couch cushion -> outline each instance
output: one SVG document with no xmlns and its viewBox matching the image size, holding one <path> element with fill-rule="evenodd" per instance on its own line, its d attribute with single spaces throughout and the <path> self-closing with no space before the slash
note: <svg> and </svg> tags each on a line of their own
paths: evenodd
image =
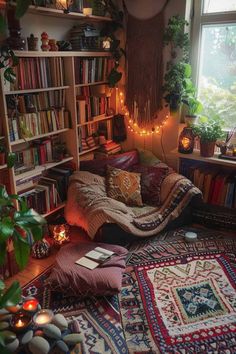
<svg viewBox="0 0 236 354">
<path fill-rule="evenodd" d="M 70 244 L 62 248 L 57 255 L 55 264 L 49 277 L 46 282 L 53 291 L 59 291 L 65 294 L 70 295 L 83 296 L 81 297 L 94 295 L 112 295 L 119 292 L 121 289 L 122 274 L 125 268 L 125 259 L 128 252 L 126 249 L 120 246 L 113 245 L 109 245 L 101 243 L 87 242 L 89 243 Z M 75 263 L 75 261 L 84 256 L 88 252 L 95 249 L 98 246 L 114 252 L 115 254 L 110 259 L 103 263 L 98 267 L 92 270 L 86 268 Z"/>
<path fill-rule="evenodd" d="M 141 193 L 143 202 L 149 205 L 155 206 L 159 206 L 161 203 L 160 197 L 161 185 L 164 178 L 169 174 L 170 170 L 166 165 L 166 167 L 150 166 L 146 166 L 137 164 L 137 165 L 132 166 L 131 171 L 142 174 L 141 175 Z"/>
<path fill-rule="evenodd" d="M 139 148 L 138 149 L 140 164 L 148 166 L 155 166 L 162 162 L 151 152 L 151 151 Z"/>
<path fill-rule="evenodd" d="M 129 169 L 135 164 L 139 163 L 139 157 L 138 152 L 137 150 L 134 150 L 127 152 L 113 156 L 110 157 L 105 159 L 99 160 L 89 160 L 81 161 L 80 166 L 80 170 L 91 172 L 91 173 L 100 175 L 101 176 L 105 176 L 106 174 L 106 169 L 108 164 L 111 166 L 126 170 Z"/>
<path fill-rule="evenodd" d="M 129 206 L 141 206 L 143 205 L 141 196 L 140 173 L 129 172 L 119 169 L 113 167 L 108 165 L 107 170 L 106 183 L 107 189 L 107 193 L 108 197 L 112 198 L 121 202 Z"/>
</svg>

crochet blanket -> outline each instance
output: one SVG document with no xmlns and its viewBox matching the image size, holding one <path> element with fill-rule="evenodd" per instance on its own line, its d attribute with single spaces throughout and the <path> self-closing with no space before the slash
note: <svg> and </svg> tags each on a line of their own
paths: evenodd
<svg viewBox="0 0 236 354">
<path fill-rule="evenodd" d="M 161 206 L 155 207 L 146 205 L 142 207 L 130 207 L 119 201 L 107 197 L 106 190 L 105 178 L 86 171 L 77 171 L 71 177 L 68 192 L 68 198 L 65 210 L 65 216 L 69 224 L 82 227 L 93 240 L 97 231 L 105 223 L 115 223 L 128 232 L 141 237 L 145 237 L 154 235 L 162 230 L 171 221 L 177 218 L 188 204 L 194 195 L 201 194 L 200 190 L 193 185 L 190 180 L 176 173 L 169 174 L 163 181 L 161 187 Z"/>
</svg>

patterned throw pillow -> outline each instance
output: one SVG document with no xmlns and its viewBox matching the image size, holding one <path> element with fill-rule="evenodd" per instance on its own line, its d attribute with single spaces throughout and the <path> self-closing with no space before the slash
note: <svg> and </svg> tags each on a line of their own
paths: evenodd
<svg viewBox="0 0 236 354">
<path fill-rule="evenodd" d="M 107 193 L 108 197 L 115 199 L 126 204 L 130 206 L 141 206 L 143 205 L 141 196 L 140 173 L 129 172 L 109 166 L 107 166 L 107 174 L 106 178 L 107 186 Z"/>
</svg>

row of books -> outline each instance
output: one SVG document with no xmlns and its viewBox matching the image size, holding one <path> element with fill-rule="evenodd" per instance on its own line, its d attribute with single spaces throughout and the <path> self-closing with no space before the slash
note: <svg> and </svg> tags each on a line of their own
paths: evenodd
<svg viewBox="0 0 236 354">
<path fill-rule="evenodd" d="M 15 151 L 16 160 L 14 168 L 15 170 L 15 174 L 18 175 L 29 170 L 33 169 L 37 166 L 42 165 L 46 163 L 56 161 L 57 159 L 57 144 L 55 144 L 55 141 L 52 137 L 47 139 L 39 140 L 34 140 L 30 147 L 20 151 Z"/>
<path fill-rule="evenodd" d="M 224 206 L 230 208 L 236 208 L 236 175 L 232 173 L 225 171 L 221 171 L 217 168 L 212 168 L 210 169 L 202 165 L 193 164 L 195 165 L 189 167 L 188 163 L 182 163 L 181 167 L 181 173 L 185 175 L 202 191 L 203 195 L 203 201 L 210 204 L 215 205 Z"/>
<path fill-rule="evenodd" d="M 70 112 L 63 109 L 58 110 L 54 109 L 52 110 L 41 111 L 34 113 L 30 113 L 14 117 L 8 119 L 10 141 L 16 141 L 20 139 L 31 138 L 39 135 L 48 133 L 55 132 L 61 129 L 70 128 Z"/>
<path fill-rule="evenodd" d="M 111 58 L 98 57 L 92 58 L 82 58 L 76 57 L 75 60 L 75 80 L 76 84 L 84 84 L 97 82 L 102 81 L 106 81 L 108 77 L 109 74 L 114 66 L 114 60 Z"/>
<path fill-rule="evenodd" d="M 47 175 L 40 178 L 37 184 L 34 188 L 19 194 L 27 202 L 27 206 L 36 210 L 40 214 L 45 214 L 51 211 L 60 205 L 64 201 L 66 200 L 66 196 L 69 180 L 69 178 L 73 172 L 73 169 L 70 167 L 54 167 L 48 171 Z"/>
<path fill-rule="evenodd" d="M 63 58 L 59 57 L 46 58 L 42 57 L 43 58 L 19 58 L 19 64 L 15 67 L 13 69 L 16 76 L 16 80 L 10 86 L 10 90 L 31 89 L 44 88 L 60 86 L 64 86 L 64 65 Z"/>
<path fill-rule="evenodd" d="M 6 96 L 7 102 L 7 106 L 8 116 L 12 116 L 16 112 L 21 114 L 28 113 L 32 113 L 43 110 L 46 110 L 50 108 L 60 108 L 65 107 L 65 90 L 55 90 L 51 91 L 45 91 L 37 93 L 31 94 L 12 95 Z"/>
<path fill-rule="evenodd" d="M 101 96 L 77 96 L 76 104 L 77 108 L 77 124 L 81 124 L 94 120 L 94 117 L 107 114 L 106 113 L 109 105 L 109 98 L 104 95 L 99 95 Z"/>
</svg>

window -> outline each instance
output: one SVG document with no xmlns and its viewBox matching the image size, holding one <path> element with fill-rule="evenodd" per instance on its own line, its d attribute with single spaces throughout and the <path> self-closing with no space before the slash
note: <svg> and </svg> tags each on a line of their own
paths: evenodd
<svg viewBox="0 0 236 354">
<path fill-rule="evenodd" d="M 236 0 L 195 0 L 194 4 L 195 8 L 194 29 L 193 43 L 197 43 L 195 50 L 195 55 L 196 79 L 198 90 L 198 95 L 204 107 L 204 112 L 207 116 L 218 115 L 225 121 L 225 128 L 232 128 L 236 126 Z"/>
</svg>

